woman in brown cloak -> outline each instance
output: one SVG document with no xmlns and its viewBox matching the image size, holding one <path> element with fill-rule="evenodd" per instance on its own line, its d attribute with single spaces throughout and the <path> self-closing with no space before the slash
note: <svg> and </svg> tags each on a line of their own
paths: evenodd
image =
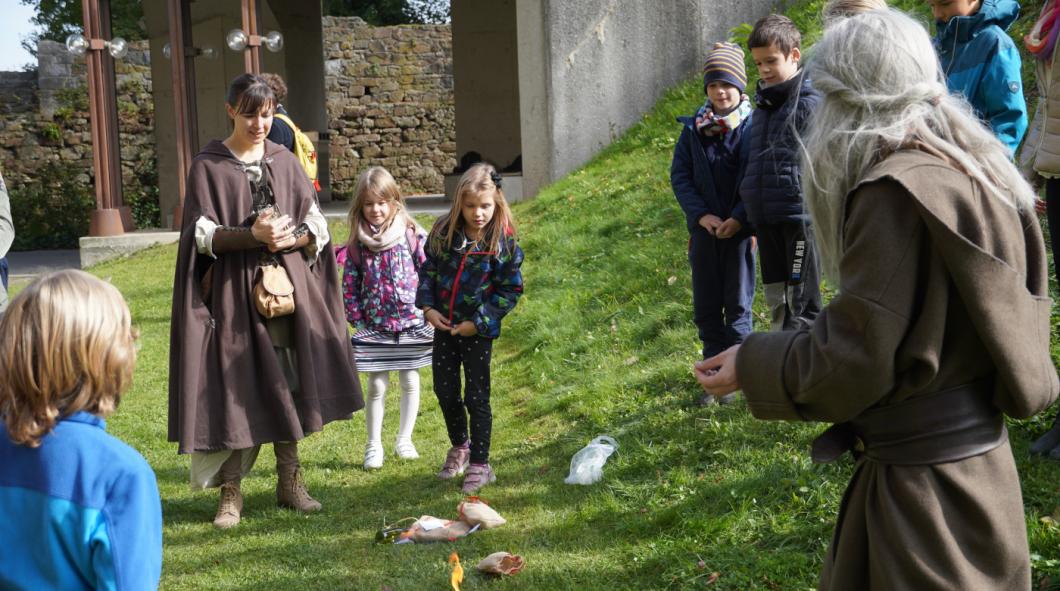
<svg viewBox="0 0 1060 591">
<path fill-rule="evenodd" d="M 236 77 L 228 92 L 226 110 L 235 127 L 227 140 L 210 142 L 194 160 L 188 178 L 174 287 L 170 360 L 169 439 L 179 442 L 179 453 L 192 453 L 192 487 L 221 486 L 221 499 L 214 524 L 222 528 L 238 524 L 242 509 L 240 479 L 252 466 L 262 443 L 274 443 L 278 476 L 277 503 L 304 512 L 320 510 L 320 504 L 310 497 L 301 478 L 296 442 L 331 421 L 346 418 L 364 406 L 343 315 L 339 282 L 326 222 L 317 205 L 314 188 L 292 153 L 266 139 L 276 102 L 272 90 L 259 78 L 249 74 Z M 294 314 L 266 319 L 255 308 L 253 289 L 260 261 L 274 256 L 294 285 Z"/>
<path fill-rule="evenodd" d="M 874 11 L 834 22 L 814 50 L 809 75 L 824 98 L 804 141 L 803 184 L 827 273 L 838 282 L 838 293 L 809 330 L 752 335 L 743 344 L 695 365 L 697 377 L 708 393 L 721 395 L 742 387 L 752 414 L 763 419 L 822 421 L 836 423 L 814 442 L 814 460 L 828 461 L 851 449 L 857 457 L 819 583 L 819 589 L 1013 590 L 1030 588 L 1029 554 L 1020 486 L 1002 415 L 1026 418 L 1050 405 L 1060 388 L 1049 352 L 1050 324 L 1044 244 L 1033 206 L 1033 193 L 1009 160 L 1006 148 L 978 121 L 965 101 L 948 94 L 926 30 L 897 11 Z"/>
</svg>

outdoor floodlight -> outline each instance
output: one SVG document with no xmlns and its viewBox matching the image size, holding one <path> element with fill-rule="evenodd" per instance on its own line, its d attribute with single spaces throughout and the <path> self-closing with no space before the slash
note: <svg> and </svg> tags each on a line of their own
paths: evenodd
<svg viewBox="0 0 1060 591">
<path fill-rule="evenodd" d="M 269 31 L 263 38 L 263 43 L 268 50 L 272 52 L 278 52 L 283 48 L 284 42 L 283 35 L 277 31 Z"/>
<path fill-rule="evenodd" d="M 248 46 L 249 39 L 246 33 L 240 29 L 232 29 L 226 36 L 226 45 L 233 51 L 243 51 Z"/>
<path fill-rule="evenodd" d="M 128 53 L 127 41 L 120 37 L 117 37 L 105 43 L 106 48 L 112 57 L 116 59 L 121 59 Z"/>
<path fill-rule="evenodd" d="M 85 55 L 88 50 L 99 50 L 106 49 L 111 56 L 116 59 L 121 59 L 128 53 L 128 43 L 122 37 L 116 37 L 109 41 L 104 41 L 100 39 L 94 39 L 90 40 L 79 34 L 75 33 L 68 36 L 65 43 L 68 51 L 74 55 L 81 56 Z"/>
<path fill-rule="evenodd" d="M 251 46 L 259 46 L 263 45 L 270 51 L 275 53 L 282 50 L 284 43 L 283 35 L 277 31 L 270 31 L 265 36 L 249 35 L 241 29 L 231 29 L 226 36 L 226 45 L 233 51 L 237 52 L 242 51 Z"/>
<path fill-rule="evenodd" d="M 196 57 L 201 56 L 209 60 L 213 60 L 217 58 L 218 54 L 217 50 L 211 47 L 207 46 L 206 47 L 200 48 L 186 47 L 185 49 L 187 57 Z M 162 49 L 163 56 L 167 59 L 171 59 L 172 53 L 172 49 L 170 43 L 167 42 Z"/>
<path fill-rule="evenodd" d="M 65 43 L 68 51 L 72 54 L 80 56 L 85 54 L 89 46 L 88 40 L 80 34 L 74 33 L 68 36 Z"/>
</svg>

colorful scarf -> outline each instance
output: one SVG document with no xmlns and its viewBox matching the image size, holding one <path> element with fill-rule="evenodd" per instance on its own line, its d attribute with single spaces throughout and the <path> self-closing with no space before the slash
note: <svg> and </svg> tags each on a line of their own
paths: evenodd
<svg viewBox="0 0 1060 591">
<path fill-rule="evenodd" d="M 742 95 L 739 105 L 726 115 L 720 116 L 715 114 L 709 99 L 700 107 L 695 116 L 695 128 L 701 133 L 706 136 L 722 135 L 736 128 L 751 114 L 752 110 L 749 99 L 746 95 Z"/>
<path fill-rule="evenodd" d="M 1060 29 L 1056 24 L 1057 19 L 1060 14 L 1060 8 L 1055 0 L 1050 0 L 1043 6 L 1039 17 L 1032 29 L 1024 38 L 1024 44 L 1028 51 L 1041 61 L 1050 62 L 1052 58 Z"/>
</svg>

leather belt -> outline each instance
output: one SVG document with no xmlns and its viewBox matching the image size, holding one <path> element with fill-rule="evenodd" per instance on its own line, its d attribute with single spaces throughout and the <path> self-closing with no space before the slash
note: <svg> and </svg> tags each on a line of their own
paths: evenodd
<svg viewBox="0 0 1060 591">
<path fill-rule="evenodd" d="M 850 421 L 833 425 L 813 441 L 812 456 L 814 462 L 832 462 L 848 450 L 857 458 L 865 457 L 881 463 L 900 465 L 927 465 L 957 461 L 983 454 L 996 448 L 1007 440 L 1007 433 L 1002 414 L 992 403 L 993 379 L 989 378 L 929 394 L 919 395 L 898 403 L 871 408 Z"/>
</svg>

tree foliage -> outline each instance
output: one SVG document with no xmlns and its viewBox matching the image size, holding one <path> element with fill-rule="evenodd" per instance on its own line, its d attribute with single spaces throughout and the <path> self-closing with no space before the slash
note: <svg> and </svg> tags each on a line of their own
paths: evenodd
<svg viewBox="0 0 1060 591">
<path fill-rule="evenodd" d="M 37 15 L 31 20 L 40 29 L 21 42 L 23 46 L 36 56 L 36 43 L 43 38 L 63 42 L 69 34 L 83 31 L 84 21 L 82 4 L 81 0 L 20 0 L 21 4 L 33 7 Z M 141 23 L 143 12 L 141 0 L 110 0 L 112 37 L 121 37 L 129 41 L 143 39 L 146 35 Z"/>
<path fill-rule="evenodd" d="M 450 0 L 323 0 L 323 14 L 327 16 L 357 16 L 374 26 L 384 26 L 406 24 L 447 23 L 450 17 Z"/>
</svg>

